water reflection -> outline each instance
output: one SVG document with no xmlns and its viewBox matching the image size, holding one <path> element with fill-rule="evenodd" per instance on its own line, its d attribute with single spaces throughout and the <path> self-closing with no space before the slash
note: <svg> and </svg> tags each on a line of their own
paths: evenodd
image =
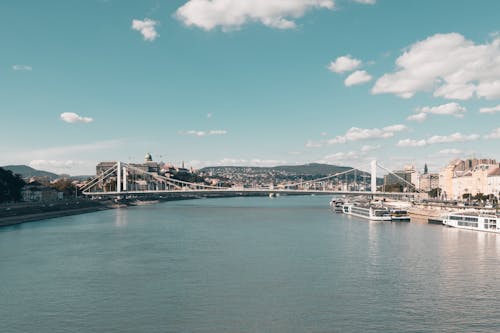
<svg viewBox="0 0 500 333">
<path fill-rule="evenodd" d="M 120 227 L 118 228 L 126 227 L 128 224 L 128 210 L 125 208 L 117 208 L 119 209 L 115 209 L 115 227 Z"/>
</svg>

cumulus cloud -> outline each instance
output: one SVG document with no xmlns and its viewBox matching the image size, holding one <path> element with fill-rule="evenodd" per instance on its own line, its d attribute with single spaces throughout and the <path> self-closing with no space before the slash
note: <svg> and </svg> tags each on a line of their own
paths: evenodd
<svg viewBox="0 0 500 333">
<path fill-rule="evenodd" d="M 396 146 L 403 147 L 421 147 L 429 145 L 447 143 L 451 143 L 472 141 L 476 140 L 480 138 L 480 136 L 476 134 L 465 135 L 461 133 L 457 132 L 446 136 L 440 136 L 438 135 L 432 136 L 426 139 L 417 140 L 411 139 L 407 139 L 399 140 Z"/>
<path fill-rule="evenodd" d="M 396 61 L 397 68 L 395 72 L 386 74 L 377 80 L 372 90 L 373 94 L 388 93 L 397 95 L 403 98 L 410 98 L 420 91 L 432 91 L 434 96 L 450 99 L 468 100 L 474 96 L 489 99 L 500 98 L 500 37 L 496 36 L 490 43 L 476 44 L 457 33 L 436 34 L 414 44 L 409 47 Z"/>
<path fill-rule="evenodd" d="M 486 113 L 493 114 L 499 112 L 500 112 L 500 105 L 498 105 L 494 107 L 485 107 L 480 109 L 479 112 L 482 113 Z"/>
<path fill-rule="evenodd" d="M 352 0 L 355 2 L 363 4 L 375 4 L 376 2 L 376 0 Z"/>
<path fill-rule="evenodd" d="M 286 164 L 288 163 L 284 160 L 270 159 L 253 158 L 249 159 L 243 158 L 221 158 L 223 159 L 210 161 L 211 160 L 203 161 L 197 160 L 193 160 L 188 163 L 189 164 L 196 168 L 211 166 L 257 166 L 264 167 L 269 166 L 267 167 Z"/>
<path fill-rule="evenodd" d="M 32 67 L 28 65 L 13 65 L 12 68 L 15 71 L 32 71 Z"/>
<path fill-rule="evenodd" d="M 361 152 L 368 152 L 373 151 L 379 149 L 380 149 L 380 145 L 365 145 L 361 147 Z"/>
<path fill-rule="evenodd" d="M 36 159 L 38 160 L 33 160 L 29 162 L 29 166 L 36 169 L 66 170 L 70 170 L 76 166 L 80 166 L 84 164 L 85 163 L 81 161 L 67 160 L 52 160 Z"/>
<path fill-rule="evenodd" d="M 181 135 L 185 135 L 201 137 L 217 135 L 223 135 L 227 134 L 227 131 L 225 130 L 210 130 L 206 131 L 202 130 L 189 130 L 185 131 L 179 131 L 178 133 Z"/>
<path fill-rule="evenodd" d="M 139 31 L 143 36 L 144 40 L 149 41 L 154 41 L 159 35 L 156 30 L 156 26 L 158 25 L 158 22 L 147 18 L 143 19 L 145 20 L 140 20 L 134 19 L 132 22 L 132 29 L 135 30 Z"/>
<path fill-rule="evenodd" d="M 366 72 L 367 71 L 362 70 L 358 70 L 351 74 L 345 79 L 344 83 L 347 87 L 364 83 L 369 82 L 372 78 L 373 77 Z"/>
<path fill-rule="evenodd" d="M 489 134 L 484 137 L 487 139 L 500 139 L 500 128 L 496 128 L 498 129 L 495 129 Z"/>
<path fill-rule="evenodd" d="M 462 154 L 462 151 L 458 149 L 452 148 L 448 148 L 450 149 L 444 149 L 439 151 L 439 154 L 444 155 L 457 155 Z"/>
<path fill-rule="evenodd" d="M 427 117 L 428 114 L 445 115 L 452 115 L 458 118 L 463 118 L 465 111 L 466 113 L 466 108 L 457 103 L 449 103 L 441 105 L 430 107 L 428 106 L 420 108 L 415 109 L 416 114 L 409 117 L 406 119 L 416 121 L 424 121 Z"/>
<path fill-rule="evenodd" d="M 412 121 L 422 122 L 427 119 L 427 114 L 423 112 L 421 112 L 416 114 L 408 116 L 407 119 L 407 120 Z"/>
<path fill-rule="evenodd" d="M 425 139 L 419 140 L 407 139 L 399 140 L 399 141 L 396 146 L 403 147 L 421 147 L 427 145 L 427 143 Z"/>
<path fill-rule="evenodd" d="M 322 143 L 321 142 L 311 141 L 313 140 L 308 140 L 305 145 L 305 147 L 310 148 L 317 148 L 322 147 Z"/>
<path fill-rule="evenodd" d="M 62 120 L 68 123 L 89 123 L 93 121 L 93 118 L 87 117 L 83 117 L 78 115 L 78 114 L 71 112 L 63 112 L 65 113 L 61 113 L 60 116 L 61 120 Z"/>
<path fill-rule="evenodd" d="M 360 60 L 353 58 L 349 55 L 345 55 L 345 56 L 338 57 L 335 61 L 330 62 L 328 68 L 331 72 L 340 73 L 348 72 L 354 70 L 359 67 L 362 63 Z"/>
<path fill-rule="evenodd" d="M 321 160 L 317 161 L 319 163 L 340 163 L 349 162 L 351 166 L 353 162 L 357 161 L 361 161 L 368 160 L 374 157 L 369 157 L 369 153 L 380 148 L 380 146 L 365 145 L 358 150 L 354 150 L 346 152 L 338 152 L 324 156 Z M 366 166 L 364 162 L 362 165 Z"/>
<path fill-rule="evenodd" d="M 344 135 L 336 137 L 327 141 L 328 144 L 334 144 L 345 143 L 351 141 L 365 140 L 372 139 L 382 139 L 389 138 L 394 136 L 396 132 L 400 132 L 408 129 L 405 125 L 398 124 L 396 125 L 389 126 L 382 128 L 376 128 L 366 129 L 354 127 L 350 128 Z"/>
<path fill-rule="evenodd" d="M 192 26 L 200 28 L 207 31 L 220 27 L 225 31 L 239 28 L 245 24 L 251 22 L 258 22 L 266 26 L 279 29 L 291 29 L 296 27 L 295 19 L 304 16 L 306 11 L 313 9 L 334 9 L 334 0 L 295 0 L 291 1 L 275 0 L 189 0 L 176 11 L 175 16 L 187 26 Z"/>
</svg>

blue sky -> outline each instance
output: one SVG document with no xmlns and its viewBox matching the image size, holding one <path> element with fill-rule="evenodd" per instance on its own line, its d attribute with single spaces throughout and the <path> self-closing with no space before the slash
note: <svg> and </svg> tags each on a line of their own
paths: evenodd
<svg viewBox="0 0 500 333">
<path fill-rule="evenodd" d="M 319 162 L 368 168 L 370 159 L 377 158 L 385 167 L 396 168 L 412 163 L 421 169 L 426 161 L 435 172 L 453 158 L 470 156 L 500 158 L 500 46 L 499 1 L 321 0 L 237 0 L 129 1 L 107 0 L 69 1 L 0 1 L 0 37 L 2 54 L 0 58 L 0 164 L 28 164 L 37 168 L 72 174 L 93 174 L 96 162 L 103 160 L 141 161 L 147 151 L 156 159 L 178 164 L 182 161 L 195 167 L 210 165 L 269 165 Z"/>
</svg>

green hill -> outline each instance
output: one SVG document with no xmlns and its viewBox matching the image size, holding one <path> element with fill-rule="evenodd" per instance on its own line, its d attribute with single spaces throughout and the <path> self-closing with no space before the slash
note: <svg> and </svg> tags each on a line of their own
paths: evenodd
<svg viewBox="0 0 500 333">
<path fill-rule="evenodd" d="M 352 167 L 331 165 L 327 164 L 311 163 L 312 164 L 298 165 L 289 165 L 270 167 L 233 166 L 226 166 L 206 167 L 201 169 L 202 172 L 219 172 L 229 170 L 236 172 L 248 173 L 249 172 L 255 173 L 256 172 L 284 172 L 293 175 L 322 176 L 334 174 L 352 169 Z M 358 170 L 357 171 L 359 175 L 369 175 L 366 172 Z"/>
<path fill-rule="evenodd" d="M 9 170 L 13 172 L 15 174 L 19 174 L 22 178 L 41 177 L 47 177 L 51 180 L 52 180 L 56 179 L 61 177 L 60 176 L 54 173 L 46 171 L 34 169 L 34 168 L 24 165 L 10 165 L 6 166 L 2 166 L 3 169 Z"/>
</svg>

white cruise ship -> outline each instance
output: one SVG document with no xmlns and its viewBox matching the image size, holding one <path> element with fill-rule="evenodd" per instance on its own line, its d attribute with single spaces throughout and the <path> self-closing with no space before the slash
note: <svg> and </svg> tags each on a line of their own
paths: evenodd
<svg viewBox="0 0 500 333">
<path fill-rule="evenodd" d="M 500 233 L 500 217 L 492 213 L 485 212 L 479 211 L 461 211 L 447 214 L 443 220 L 443 224 L 448 226 L 453 227 L 470 230 L 474 230 L 490 232 Z"/>
<path fill-rule="evenodd" d="M 388 210 L 382 207 L 378 208 L 374 207 L 370 205 L 363 205 L 355 203 L 348 203 L 343 205 L 343 212 L 346 214 L 355 216 L 367 219 L 374 221 L 391 221 L 391 216 Z"/>
</svg>

